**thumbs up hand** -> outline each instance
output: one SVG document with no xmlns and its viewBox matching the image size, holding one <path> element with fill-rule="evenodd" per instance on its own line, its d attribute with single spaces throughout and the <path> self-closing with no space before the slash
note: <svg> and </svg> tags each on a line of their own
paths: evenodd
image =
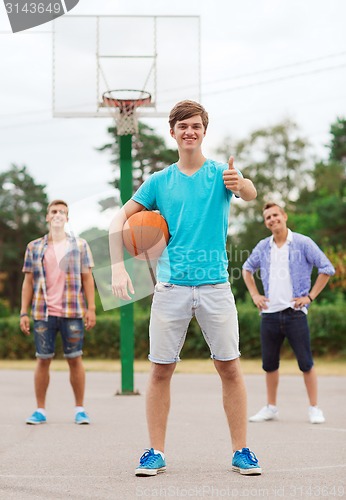
<svg viewBox="0 0 346 500">
<path fill-rule="evenodd" d="M 227 189 L 228 189 L 235 193 L 239 193 L 239 191 L 243 188 L 245 184 L 244 180 L 238 173 L 234 166 L 234 157 L 230 156 L 228 163 L 228 169 L 223 171 L 223 177 L 224 183 Z"/>
</svg>

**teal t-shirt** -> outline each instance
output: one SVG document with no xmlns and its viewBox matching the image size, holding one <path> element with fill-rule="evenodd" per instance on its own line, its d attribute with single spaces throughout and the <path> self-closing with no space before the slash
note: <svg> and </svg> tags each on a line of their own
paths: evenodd
<svg viewBox="0 0 346 500">
<path fill-rule="evenodd" d="M 169 228 L 170 238 L 166 249 L 158 260 L 157 271 L 157 279 L 162 282 L 167 282 L 179 285 L 192 286 L 221 283 L 228 280 L 228 260 L 226 250 L 226 244 L 230 203 L 233 193 L 225 187 L 222 176 L 223 172 L 229 165 L 207 159 L 199 170 L 190 176 L 181 172 L 175 163 L 159 172 L 154 173 L 142 184 L 132 198 L 136 202 L 141 204 L 149 210 L 159 210 L 161 214 L 166 220 Z"/>
</svg>

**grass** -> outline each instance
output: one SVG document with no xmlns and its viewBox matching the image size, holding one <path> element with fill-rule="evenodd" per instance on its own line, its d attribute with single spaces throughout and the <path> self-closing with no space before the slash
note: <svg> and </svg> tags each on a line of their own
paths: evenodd
<svg viewBox="0 0 346 500">
<path fill-rule="evenodd" d="M 320 358 L 314 360 L 318 375 L 335 376 L 346 376 L 346 359 L 334 358 Z M 184 360 L 177 364 L 176 373 L 193 374 L 206 374 L 215 373 L 215 369 L 212 360 L 207 359 L 205 360 Z M 87 372 L 119 372 L 121 368 L 120 360 L 106 360 L 84 359 L 84 364 Z M 34 370 L 36 360 L 0 360 L 0 370 Z M 250 360 L 242 358 L 241 363 L 242 369 L 245 375 L 252 374 L 263 374 L 261 366 L 261 360 L 255 359 Z M 283 375 L 300 375 L 296 360 L 291 359 L 282 359 L 280 365 L 280 373 Z M 145 360 L 135 360 L 135 372 L 140 373 L 147 373 L 150 369 L 150 362 Z M 66 371 L 68 367 L 65 360 L 56 359 L 52 361 L 51 369 L 55 371 Z"/>
</svg>

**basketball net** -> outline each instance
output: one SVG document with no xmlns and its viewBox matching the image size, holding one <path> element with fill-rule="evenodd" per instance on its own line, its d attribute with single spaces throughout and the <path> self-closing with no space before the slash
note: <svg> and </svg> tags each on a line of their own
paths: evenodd
<svg viewBox="0 0 346 500">
<path fill-rule="evenodd" d="M 102 97 L 104 106 L 108 107 L 115 121 L 117 130 L 117 135 L 121 136 L 137 134 L 138 132 L 138 123 L 137 108 L 150 103 L 151 99 L 150 93 L 138 90 L 112 90 L 104 93 Z"/>
<path fill-rule="evenodd" d="M 117 130 L 117 134 L 120 136 L 138 134 L 138 118 L 136 112 L 137 106 L 125 106 L 123 107 L 115 107 L 113 112 Z"/>
</svg>

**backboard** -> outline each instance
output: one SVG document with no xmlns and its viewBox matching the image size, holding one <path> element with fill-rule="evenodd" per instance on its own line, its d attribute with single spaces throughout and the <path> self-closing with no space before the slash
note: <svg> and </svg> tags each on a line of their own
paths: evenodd
<svg viewBox="0 0 346 500">
<path fill-rule="evenodd" d="M 152 117 L 166 116 L 175 103 L 184 99 L 200 100 L 200 16 L 80 16 L 66 15 L 54 21 L 53 32 L 53 86 L 52 109 L 54 117 L 111 117 L 111 110 L 102 104 L 102 96 L 105 91 L 116 89 L 143 89 L 151 94 L 151 104 L 138 109 L 138 115 Z"/>
</svg>

